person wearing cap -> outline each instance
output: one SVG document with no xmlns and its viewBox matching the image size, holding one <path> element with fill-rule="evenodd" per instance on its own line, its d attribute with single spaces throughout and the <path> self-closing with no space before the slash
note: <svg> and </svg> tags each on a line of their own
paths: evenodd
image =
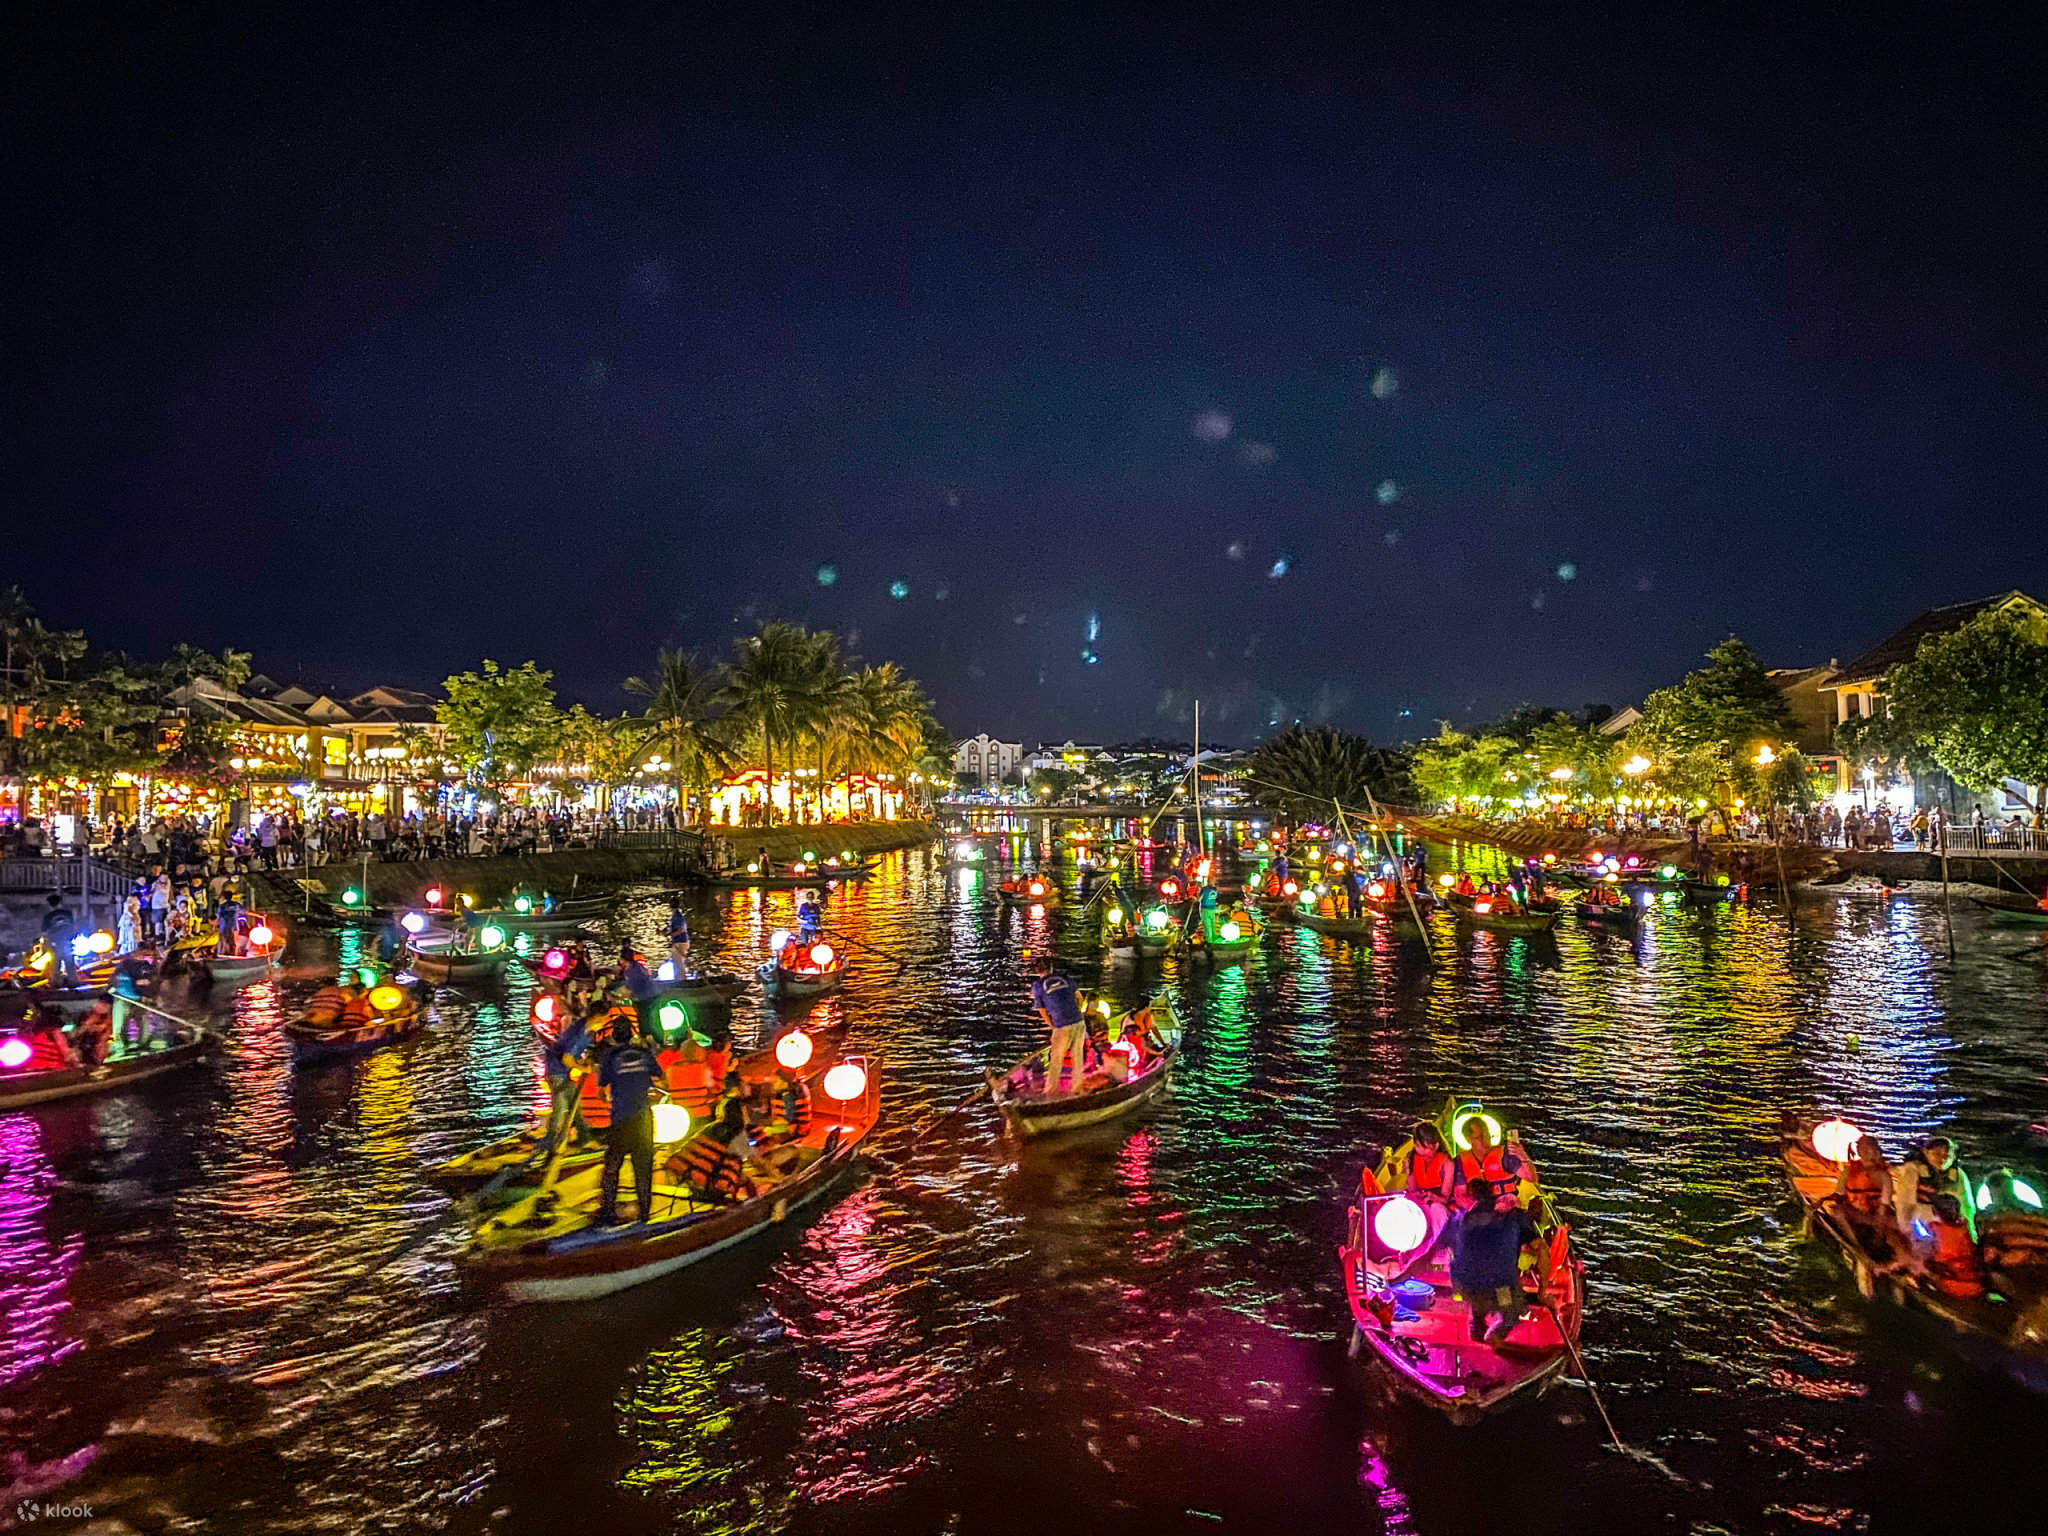
<svg viewBox="0 0 2048 1536">
<path fill-rule="evenodd" d="M 662 1072 L 656 1054 L 636 1038 L 632 1023 L 622 1016 L 614 1021 L 611 1032 L 611 1047 L 600 1062 L 598 1082 L 609 1095 L 610 1115 L 600 1189 L 600 1207 L 594 1222 L 602 1226 L 618 1225 L 617 1194 L 621 1168 L 629 1157 L 634 1166 L 639 1221 L 651 1220 L 653 1201 L 654 1119 L 651 1093 Z"/>
<path fill-rule="evenodd" d="M 1078 1090 L 1085 1070 L 1086 1024 L 1079 996 L 1071 979 L 1055 971 L 1050 957 L 1040 957 L 1035 964 L 1036 978 L 1031 987 L 1032 1000 L 1049 1029 L 1045 1090 L 1048 1095 L 1060 1093 L 1068 1059 L 1072 1061 L 1071 1087 L 1065 1091 Z"/>
</svg>

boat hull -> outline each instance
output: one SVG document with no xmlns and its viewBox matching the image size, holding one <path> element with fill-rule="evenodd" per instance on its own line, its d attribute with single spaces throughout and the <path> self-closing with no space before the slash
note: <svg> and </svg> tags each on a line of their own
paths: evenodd
<svg viewBox="0 0 2048 1536">
<path fill-rule="evenodd" d="M 218 1037 L 206 1030 L 197 1030 L 195 1038 L 185 1039 L 165 1050 L 112 1061 L 98 1066 L 84 1066 L 32 1073 L 0 1072 L 0 1111 L 122 1090 L 201 1062 L 219 1043 Z"/>
<path fill-rule="evenodd" d="M 285 1025 L 285 1033 L 291 1044 L 295 1062 L 302 1065 L 312 1065 L 348 1059 L 412 1039 L 425 1031 L 424 1011 L 416 1008 L 410 1012 L 381 1020 L 366 1028 L 345 1030 L 300 1020 Z"/>
<path fill-rule="evenodd" d="M 1163 1051 L 1139 1078 L 1088 1093 L 1057 1095 L 1010 1095 L 1003 1079 L 992 1080 L 992 1092 L 1006 1125 L 1027 1138 L 1081 1129 L 1136 1112 L 1163 1092 L 1180 1047 L 1177 1040 Z"/>
<path fill-rule="evenodd" d="M 422 979 L 436 984 L 457 985 L 495 980 L 501 976 L 509 957 L 504 951 L 481 956 L 460 955 L 443 952 L 414 950 L 409 957 L 408 968 Z"/>
</svg>

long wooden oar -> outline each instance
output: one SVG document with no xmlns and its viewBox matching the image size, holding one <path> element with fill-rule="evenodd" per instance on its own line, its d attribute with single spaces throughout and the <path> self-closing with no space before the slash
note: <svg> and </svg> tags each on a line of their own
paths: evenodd
<svg viewBox="0 0 2048 1536">
<path fill-rule="evenodd" d="M 899 977 L 912 962 L 911 958 L 852 937 L 842 932 L 821 926 L 818 931 L 839 941 L 878 955 L 897 964 Z"/>
<path fill-rule="evenodd" d="M 1619 1435 L 1586 1366 L 1576 1343 L 1553 1303 L 1547 1299 L 1540 1299 L 1539 1304 L 1552 1317 L 1572 1361 L 1588 1391 L 1616 1448 L 1627 1454 L 1634 1454 Z"/>
</svg>

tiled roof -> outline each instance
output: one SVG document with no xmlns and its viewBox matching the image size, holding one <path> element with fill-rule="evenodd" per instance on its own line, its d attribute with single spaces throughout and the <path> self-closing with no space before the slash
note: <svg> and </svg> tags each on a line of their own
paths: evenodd
<svg viewBox="0 0 2048 1536">
<path fill-rule="evenodd" d="M 1893 666 L 1911 658 L 1925 639 L 1952 632 L 1988 612 L 1999 610 L 2016 601 L 2039 609 L 2040 605 L 2017 590 L 1990 597 L 1928 610 L 1878 644 L 1845 664 L 1827 687 L 1878 680 Z"/>
</svg>

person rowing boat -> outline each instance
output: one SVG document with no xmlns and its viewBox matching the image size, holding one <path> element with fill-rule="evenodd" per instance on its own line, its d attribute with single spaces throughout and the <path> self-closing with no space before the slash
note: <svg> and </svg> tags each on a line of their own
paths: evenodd
<svg viewBox="0 0 2048 1536">
<path fill-rule="evenodd" d="M 1086 1026 L 1080 998 L 1071 979 L 1056 970 L 1050 957 L 1041 956 L 1034 965 L 1036 976 L 1030 987 L 1032 1001 L 1050 1030 L 1044 1091 L 1049 1096 L 1078 1090 L 1085 1072 Z M 1062 1088 L 1069 1058 L 1072 1062 L 1070 1084 Z"/>
</svg>

